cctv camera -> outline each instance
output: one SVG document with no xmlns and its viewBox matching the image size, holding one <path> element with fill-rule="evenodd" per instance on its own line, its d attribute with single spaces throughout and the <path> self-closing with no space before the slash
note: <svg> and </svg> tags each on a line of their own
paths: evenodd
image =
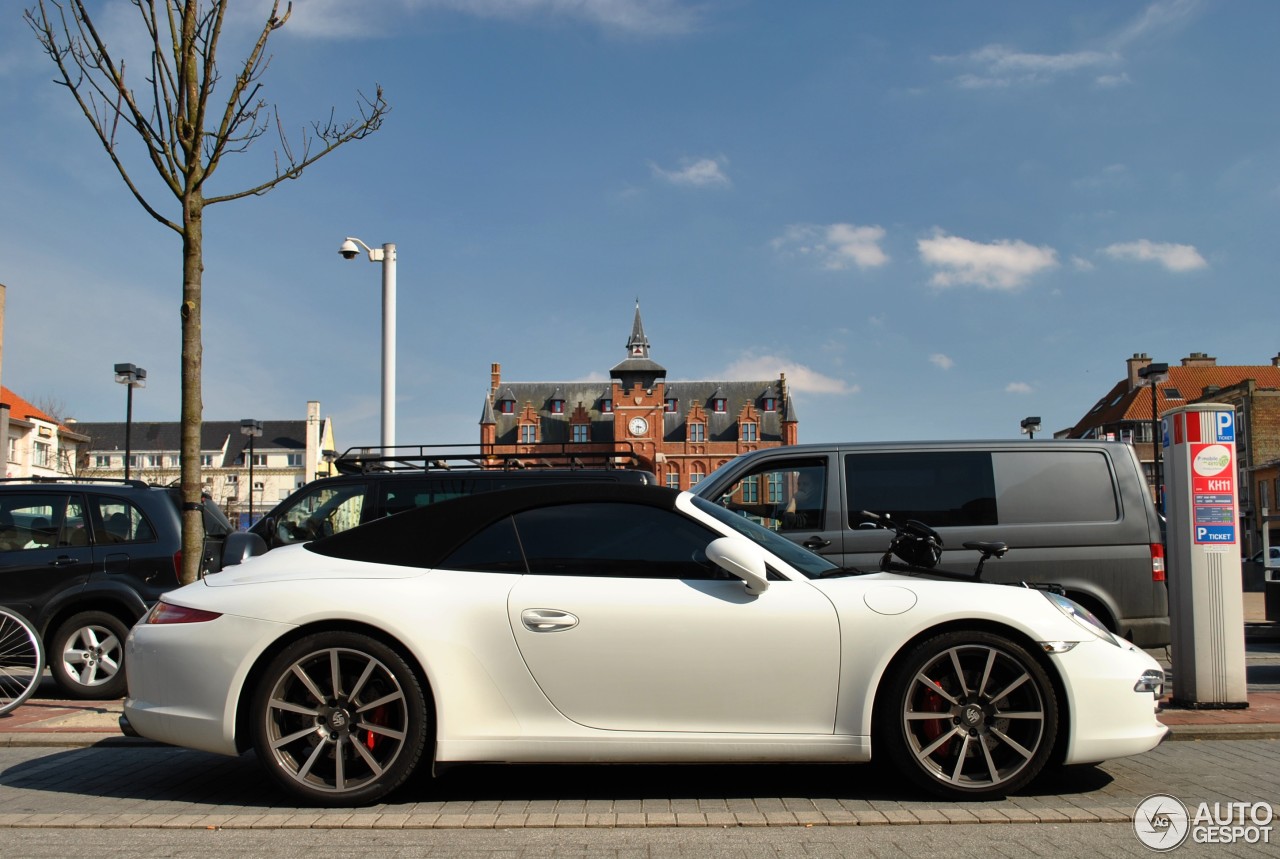
<svg viewBox="0 0 1280 859">
<path fill-rule="evenodd" d="M 359 255 L 359 249 L 353 240 L 349 238 L 344 241 L 340 247 L 339 252 L 342 257 L 349 260 L 354 259 Z"/>
</svg>

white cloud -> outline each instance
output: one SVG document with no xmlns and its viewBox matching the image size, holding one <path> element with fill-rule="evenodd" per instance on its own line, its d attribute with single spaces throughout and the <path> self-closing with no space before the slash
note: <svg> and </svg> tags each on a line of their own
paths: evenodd
<svg viewBox="0 0 1280 859">
<path fill-rule="evenodd" d="M 1208 268 L 1208 263 L 1192 245 L 1157 243 L 1145 239 L 1133 242 L 1112 244 L 1102 251 L 1113 259 L 1132 261 L 1153 261 L 1174 272 L 1182 272 Z"/>
<path fill-rule="evenodd" d="M 782 254 L 812 257 L 826 270 L 844 270 L 854 265 L 863 270 L 886 265 L 890 259 L 880 246 L 886 232 L 881 226 L 861 226 L 845 223 L 826 225 L 801 224 L 788 226 L 782 235 L 772 241 L 773 248 Z"/>
<path fill-rule="evenodd" d="M 1005 386 L 1006 393 L 1023 395 L 1032 393 L 1033 389 L 1031 385 L 1023 382 L 1012 382 Z"/>
<path fill-rule="evenodd" d="M 1078 73 L 1094 72 L 1094 85 L 1105 89 L 1129 84 L 1129 76 L 1121 67 L 1124 63 L 1124 49 L 1141 40 L 1148 40 L 1187 24 L 1202 5 L 1201 0 L 1158 0 L 1148 4 L 1134 20 L 1116 31 L 1099 35 L 1093 42 L 1103 47 L 1053 53 L 1034 53 L 999 44 L 991 44 L 963 55 L 934 56 L 935 62 L 964 66 L 970 68 L 952 81 L 961 88 L 974 89 L 1040 84 Z"/>
<path fill-rule="evenodd" d="M 1002 87 L 1040 83 L 1077 72 L 1113 66 L 1120 61 L 1119 55 L 1111 52 L 1087 51 L 1053 54 L 1029 53 L 1001 45 L 989 45 L 965 55 L 933 57 L 935 61 L 968 65 L 977 69 L 957 76 L 955 83 L 963 88 Z"/>
<path fill-rule="evenodd" d="M 952 369 L 954 365 L 954 360 L 944 354 L 936 353 L 929 356 L 929 361 L 944 371 Z"/>
<path fill-rule="evenodd" d="M 790 359 L 772 355 L 744 355 L 723 371 L 727 380 L 745 380 L 775 378 L 785 373 L 788 387 L 795 392 L 843 395 L 856 393 L 860 390 L 859 386 L 825 375 Z"/>
<path fill-rule="evenodd" d="M 1075 269 L 1081 271 L 1092 271 L 1095 267 L 1091 261 L 1085 258 L 1078 256 L 1072 256 L 1070 262 Z"/>
<path fill-rule="evenodd" d="M 934 237 L 917 241 L 922 262 L 938 270 L 929 281 L 932 285 L 941 288 L 963 285 L 973 285 L 988 289 L 1011 291 L 1021 288 L 1035 275 L 1058 266 L 1056 250 L 1048 247 L 1036 247 L 1022 241 L 1003 240 L 987 244 L 977 242 L 939 232 Z"/>
<path fill-rule="evenodd" d="M 728 166 L 726 157 L 720 156 L 716 158 L 682 159 L 680 168 L 673 170 L 667 170 L 653 163 L 649 163 L 653 175 L 673 184 L 694 187 L 729 187 L 731 183 L 723 168 Z"/>
<path fill-rule="evenodd" d="M 359 4 L 346 0 L 308 0 L 296 4 L 286 30 L 300 36 L 337 38 L 376 36 L 384 32 L 384 23 L 413 13 L 454 13 L 521 23 L 565 20 L 587 23 L 606 31 L 633 36 L 670 36 L 686 34 L 696 29 L 700 16 L 699 6 L 684 0 L 363 0 Z"/>
</svg>

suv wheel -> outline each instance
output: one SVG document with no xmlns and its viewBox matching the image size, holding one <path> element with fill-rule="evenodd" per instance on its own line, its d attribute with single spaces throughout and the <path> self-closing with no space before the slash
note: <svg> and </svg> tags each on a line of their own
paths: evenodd
<svg viewBox="0 0 1280 859">
<path fill-rule="evenodd" d="M 58 628 L 49 645 L 49 663 L 54 679 L 69 697 L 80 699 L 111 699 L 121 697 L 126 692 L 126 677 L 123 667 L 124 643 L 128 633 L 126 625 L 113 615 L 100 611 L 86 611 L 71 617 Z"/>
</svg>

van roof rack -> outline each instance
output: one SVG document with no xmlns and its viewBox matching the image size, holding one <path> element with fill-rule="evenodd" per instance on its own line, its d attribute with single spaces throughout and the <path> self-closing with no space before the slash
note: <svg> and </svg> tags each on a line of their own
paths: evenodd
<svg viewBox="0 0 1280 859">
<path fill-rule="evenodd" d="M 630 442 L 623 441 L 614 443 L 544 443 L 524 445 L 411 445 L 352 447 L 340 454 L 333 451 L 324 451 L 324 461 L 331 463 L 340 474 L 360 474 L 374 472 L 416 472 L 460 470 L 587 469 L 636 469 L 641 467 L 641 461 Z"/>
</svg>

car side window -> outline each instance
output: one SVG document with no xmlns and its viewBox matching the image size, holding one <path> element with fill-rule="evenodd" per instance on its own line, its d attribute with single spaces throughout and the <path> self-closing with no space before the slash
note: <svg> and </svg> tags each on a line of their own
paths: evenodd
<svg viewBox="0 0 1280 859">
<path fill-rule="evenodd" d="M 817 530 L 825 529 L 827 488 L 826 458 L 771 460 L 752 471 L 731 486 L 719 501 L 727 509 L 744 514 L 770 530 L 779 531 Z"/>
<path fill-rule="evenodd" d="M 151 524 L 137 507 L 125 499 L 105 496 L 97 496 L 92 499 L 94 510 L 94 528 L 97 543 L 109 545 L 118 544 L 152 542 L 156 541 L 156 532 Z"/>
<path fill-rule="evenodd" d="M 451 555 L 437 566 L 442 569 L 478 571 L 482 572 L 525 573 L 527 569 L 511 517 L 506 517 L 482 530 L 455 550 Z"/>
<path fill-rule="evenodd" d="M 68 500 L 65 494 L 22 493 L 0 496 L 0 551 L 13 551 L 52 548 L 59 544 L 59 534 Z"/>
<path fill-rule="evenodd" d="M 612 503 L 567 504 L 524 511 L 512 517 L 531 574 L 604 577 L 687 579 L 713 579 L 730 577 L 707 559 L 705 549 L 718 534 L 674 512 L 644 504 Z"/>
</svg>

